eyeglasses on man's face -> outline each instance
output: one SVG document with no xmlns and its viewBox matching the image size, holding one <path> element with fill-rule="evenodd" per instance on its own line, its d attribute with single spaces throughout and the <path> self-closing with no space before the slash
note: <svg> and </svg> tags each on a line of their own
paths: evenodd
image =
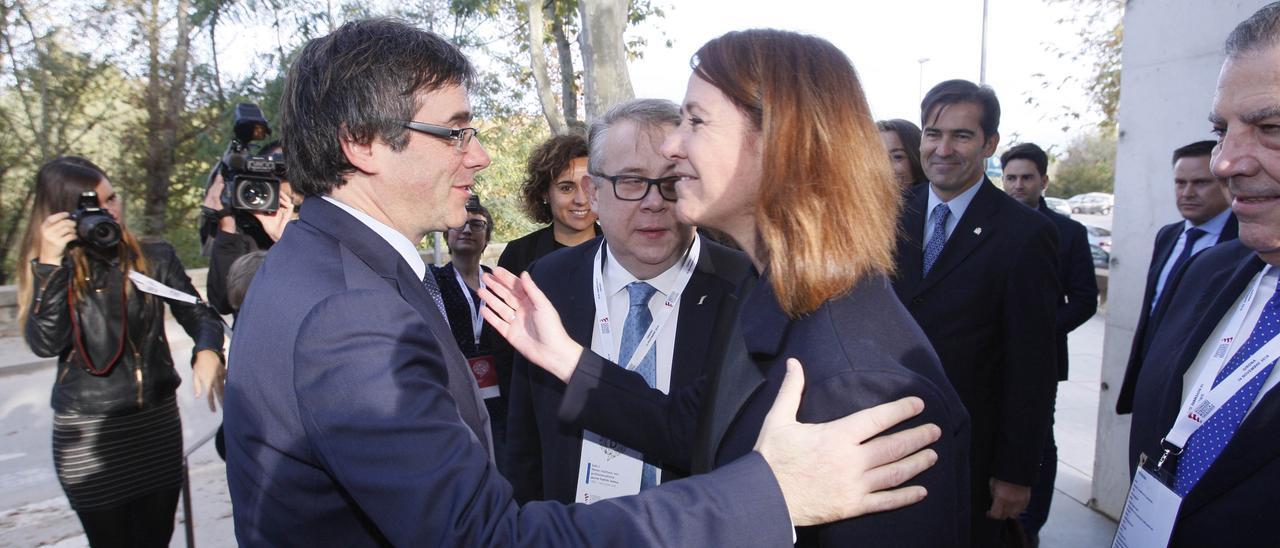
<svg viewBox="0 0 1280 548">
<path fill-rule="evenodd" d="M 484 232 L 488 227 L 488 222 L 480 219 L 475 219 L 466 222 L 463 226 L 450 229 L 460 232 L 465 229 L 469 228 L 471 232 L 475 233 L 480 232 Z"/>
<path fill-rule="evenodd" d="M 612 184 L 615 197 L 624 201 L 641 201 L 645 199 L 651 187 L 657 187 L 659 194 L 664 200 L 673 202 L 677 200 L 675 185 L 680 177 L 674 176 L 653 179 L 632 175 L 617 175 L 611 176 L 598 174 L 591 175 L 610 181 Z"/>
<path fill-rule="evenodd" d="M 403 126 L 408 129 L 432 136 L 448 140 L 453 141 L 457 150 L 461 151 L 465 150 L 476 136 L 478 132 L 477 128 L 469 127 L 455 129 L 444 126 L 415 121 L 404 121 Z"/>
</svg>

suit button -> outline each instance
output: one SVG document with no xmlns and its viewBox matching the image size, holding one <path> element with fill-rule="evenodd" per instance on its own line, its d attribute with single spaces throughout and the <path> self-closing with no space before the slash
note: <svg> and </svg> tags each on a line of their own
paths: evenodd
<svg viewBox="0 0 1280 548">
<path fill-rule="evenodd" d="M 922 297 L 917 297 L 912 300 L 912 304 L 914 305 L 918 305 L 923 304 L 924 300 Z"/>
</svg>

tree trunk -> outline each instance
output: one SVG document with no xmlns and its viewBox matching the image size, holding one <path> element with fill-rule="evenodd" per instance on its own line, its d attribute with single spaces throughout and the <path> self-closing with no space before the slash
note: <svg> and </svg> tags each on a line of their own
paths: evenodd
<svg viewBox="0 0 1280 548">
<path fill-rule="evenodd" d="M 565 120 L 556 104 L 549 79 L 543 43 L 544 37 L 544 24 L 541 0 L 527 0 L 525 4 L 529 22 L 528 29 L 528 46 L 530 54 L 531 67 L 537 88 L 538 96 L 544 116 L 547 121 L 552 133 L 557 135 L 564 134 L 566 130 Z"/>
<path fill-rule="evenodd" d="M 174 48 L 167 63 L 161 63 L 161 25 L 159 15 L 159 0 L 149 0 L 149 14 L 141 19 L 148 48 L 148 83 L 144 100 L 147 113 L 146 134 L 147 149 L 143 163 L 145 187 L 144 232 L 150 235 L 160 235 L 165 231 L 169 188 L 175 169 L 178 129 L 185 107 L 190 37 L 189 0 L 178 0 L 175 14 L 176 34 Z"/>
<path fill-rule="evenodd" d="M 552 19 L 552 33 L 555 40 L 558 57 L 561 79 L 561 102 L 566 125 L 570 131 L 580 131 L 582 123 L 577 116 L 578 93 L 570 41 L 567 37 L 564 28 L 564 17 L 558 13 L 555 2 L 551 2 L 547 10 Z"/>
<path fill-rule="evenodd" d="M 629 75 L 625 51 L 624 36 L 629 8 L 629 0 L 581 0 L 579 7 L 581 26 L 579 41 L 584 67 L 585 97 L 588 120 L 601 115 L 612 105 L 635 98 Z"/>
</svg>

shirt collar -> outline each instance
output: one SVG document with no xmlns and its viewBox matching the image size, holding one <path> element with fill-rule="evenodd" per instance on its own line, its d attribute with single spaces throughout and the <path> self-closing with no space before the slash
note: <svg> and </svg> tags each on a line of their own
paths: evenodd
<svg viewBox="0 0 1280 548">
<path fill-rule="evenodd" d="M 925 214 L 930 216 L 938 204 L 947 203 L 951 217 L 957 219 L 961 218 L 974 197 L 985 181 L 985 175 L 967 190 L 948 201 L 942 200 L 936 193 L 931 184 L 928 190 L 928 207 Z"/>
<path fill-rule="evenodd" d="M 611 296 L 625 289 L 629 284 L 640 280 L 622 266 L 615 258 L 609 247 L 608 242 L 604 241 L 605 253 L 604 283 L 607 294 Z M 671 266 L 659 275 L 644 281 L 653 287 L 664 296 L 669 295 L 673 290 L 681 266 L 688 255 L 688 249 L 685 254 Z M 695 233 L 690 249 L 694 246 L 700 245 L 699 236 Z"/>
<path fill-rule="evenodd" d="M 1211 219 L 1199 225 L 1193 225 L 1190 221 L 1184 220 L 1184 232 L 1193 227 L 1198 228 L 1209 234 L 1219 236 L 1224 229 L 1228 219 L 1233 211 L 1229 207 Z"/>
<path fill-rule="evenodd" d="M 424 279 L 426 272 L 426 265 L 414 244 L 401 233 L 387 225 L 375 219 L 364 212 L 350 206 L 330 196 L 322 196 L 323 199 L 333 204 L 348 213 L 375 232 L 398 252 L 415 273 L 419 279 Z"/>
</svg>

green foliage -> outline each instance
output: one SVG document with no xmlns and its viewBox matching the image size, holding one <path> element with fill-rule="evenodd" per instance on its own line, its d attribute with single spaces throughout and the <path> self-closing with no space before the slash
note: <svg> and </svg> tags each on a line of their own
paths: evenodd
<svg viewBox="0 0 1280 548">
<path fill-rule="evenodd" d="M 1100 125 L 1107 128 L 1115 128 L 1119 100 L 1121 73 L 1121 52 L 1123 37 L 1123 17 L 1126 0 L 1043 0 L 1049 4 L 1067 5 L 1072 8 L 1071 15 L 1058 20 L 1057 24 L 1070 26 L 1080 29 L 1076 32 L 1081 44 L 1075 49 L 1065 48 L 1057 44 L 1045 44 L 1046 49 L 1060 58 L 1092 66 L 1092 73 L 1082 81 L 1069 77 L 1039 73 L 1032 75 L 1039 79 L 1041 89 L 1060 91 L 1067 85 L 1079 84 L 1089 96 L 1092 107 L 1104 117 Z M 1067 133 L 1083 114 L 1064 106 L 1062 111 L 1051 115 L 1063 124 L 1062 130 Z M 1025 102 L 1036 105 L 1036 97 L 1028 97 Z"/>
<path fill-rule="evenodd" d="M 1076 137 L 1067 147 L 1062 158 L 1051 167 L 1051 181 L 1047 191 L 1049 195 L 1067 198 L 1079 194 L 1090 192 L 1101 192 L 1112 193 L 1114 188 L 1116 144 L 1116 134 L 1113 128 L 1100 128 Z"/>
<path fill-rule="evenodd" d="M 492 241 L 503 242 L 522 236 L 540 227 L 524 214 L 523 196 L 520 190 L 525 176 L 525 162 L 536 146 L 551 135 L 542 117 L 527 115 L 516 115 L 482 127 L 481 139 L 492 159 L 490 167 L 477 175 L 476 192 L 493 217 L 495 227 Z"/>
</svg>

